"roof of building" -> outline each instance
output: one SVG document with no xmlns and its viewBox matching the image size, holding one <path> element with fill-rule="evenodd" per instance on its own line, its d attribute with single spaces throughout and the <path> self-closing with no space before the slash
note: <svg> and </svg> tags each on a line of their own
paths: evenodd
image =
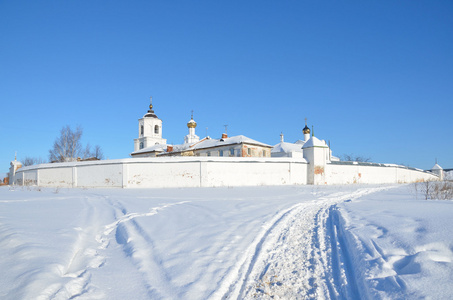
<svg viewBox="0 0 453 300">
<path fill-rule="evenodd" d="M 305 144 L 305 140 L 298 140 L 293 144 L 297 144 L 303 146 L 301 145 Z"/>
<path fill-rule="evenodd" d="M 299 152 L 303 152 L 301 144 L 296 144 L 284 142 L 279 142 L 281 143 L 277 144 L 272 148 L 271 153 L 279 153 L 284 152 L 282 153 Z"/>
<path fill-rule="evenodd" d="M 431 170 L 443 170 L 443 168 L 439 165 L 436 163 L 432 168 Z"/>
<path fill-rule="evenodd" d="M 306 141 L 302 147 L 302 148 L 319 147 L 328 147 L 325 141 L 322 140 L 322 141 L 317 138 L 314 136 L 313 136 L 307 141 Z"/>
<path fill-rule="evenodd" d="M 158 152 L 162 152 L 166 150 L 167 148 L 167 144 L 155 144 L 155 145 L 141 149 L 138 150 L 131 153 L 131 155 L 146 153 Z"/>
<path fill-rule="evenodd" d="M 200 149 L 218 147 L 227 145 L 244 144 L 248 144 L 260 146 L 264 147 L 273 148 L 270 145 L 263 143 L 257 141 L 242 135 L 238 135 L 238 136 L 229 137 L 221 139 L 207 139 L 201 140 L 201 141 L 190 146 L 190 149 Z"/>
</svg>

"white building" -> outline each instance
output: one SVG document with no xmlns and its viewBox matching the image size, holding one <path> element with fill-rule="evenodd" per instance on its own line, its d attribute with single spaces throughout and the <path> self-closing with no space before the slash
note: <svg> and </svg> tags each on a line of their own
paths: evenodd
<svg viewBox="0 0 453 300">
<path fill-rule="evenodd" d="M 187 124 L 188 130 L 188 135 L 184 136 L 184 144 L 170 145 L 166 144 L 166 139 L 162 139 L 162 121 L 157 117 L 152 109 L 152 104 L 150 104 L 150 109 L 146 115 L 141 119 L 139 119 L 139 138 L 134 139 L 134 150 L 131 154 L 132 157 L 147 157 L 170 156 L 205 156 L 228 157 L 270 157 L 272 146 L 257 141 L 242 135 L 230 137 L 229 138 L 225 132 L 220 139 L 213 139 L 207 136 L 201 140 L 195 133 L 197 125 L 193 118 L 193 111 L 190 120 Z"/>
<path fill-rule="evenodd" d="M 280 138 L 280 143 L 275 145 L 274 146 L 271 151 L 271 157 L 288 157 L 299 158 L 303 158 L 303 152 L 302 147 L 303 143 L 301 144 L 284 142 L 284 138 L 283 133 L 281 133 Z"/>
<path fill-rule="evenodd" d="M 431 170 L 434 174 L 438 175 L 440 180 L 443 180 L 444 176 L 444 172 L 442 167 L 441 166 L 437 164 L 437 160 L 434 166 L 433 166 Z"/>
<path fill-rule="evenodd" d="M 9 177 L 9 183 L 11 184 L 15 183 L 14 182 L 15 175 L 18 169 L 22 168 L 22 163 L 16 160 L 18 159 L 15 156 L 15 160 L 10 162 Z"/>
<path fill-rule="evenodd" d="M 139 120 L 139 125 L 138 129 L 139 137 L 136 139 L 134 139 L 134 153 L 137 151 L 152 147 L 156 145 L 166 145 L 166 139 L 162 139 L 162 121 L 156 115 L 153 110 L 152 97 L 150 99 L 150 103 L 148 112 Z M 162 146 L 157 146 L 158 150 Z"/>
</svg>

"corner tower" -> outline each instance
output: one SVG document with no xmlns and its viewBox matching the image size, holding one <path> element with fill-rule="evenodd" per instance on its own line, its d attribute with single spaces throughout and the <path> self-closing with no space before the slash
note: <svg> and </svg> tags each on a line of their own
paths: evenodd
<svg viewBox="0 0 453 300">
<path fill-rule="evenodd" d="M 160 120 L 154 112 L 152 102 L 152 97 L 150 97 L 150 103 L 148 112 L 139 120 L 139 127 L 138 125 L 139 137 L 136 139 L 134 139 L 134 151 L 149 147 L 158 144 L 166 144 L 166 139 L 162 139 L 162 120 Z"/>
</svg>

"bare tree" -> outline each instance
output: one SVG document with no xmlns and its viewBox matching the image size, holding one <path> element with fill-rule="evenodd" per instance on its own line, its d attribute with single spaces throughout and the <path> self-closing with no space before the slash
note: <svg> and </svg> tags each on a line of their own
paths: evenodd
<svg viewBox="0 0 453 300">
<path fill-rule="evenodd" d="M 83 131 L 79 125 L 74 131 L 67 125 L 60 130 L 60 135 L 61 136 L 57 137 L 51 150 L 49 150 L 49 160 L 52 162 L 59 162 L 72 161 L 77 160 L 77 157 L 79 157 L 82 151 L 81 138 Z"/>
<path fill-rule="evenodd" d="M 92 153 L 91 152 L 91 156 L 96 158 L 100 160 L 104 159 L 104 155 L 102 150 L 100 146 L 98 145 L 96 145 Z"/>
<path fill-rule="evenodd" d="M 45 163 L 45 162 L 42 158 L 30 157 L 26 156 L 22 161 L 22 165 L 24 166 L 28 166 L 38 164 Z"/>
<path fill-rule="evenodd" d="M 371 160 L 371 158 L 352 154 L 344 154 L 341 156 L 341 160 L 343 161 L 347 161 L 364 162 L 370 162 Z"/>
<path fill-rule="evenodd" d="M 100 146 L 96 145 L 93 152 L 91 151 L 91 147 L 88 143 L 85 148 L 82 146 L 81 139 L 83 132 L 82 128 L 79 125 L 74 131 L 67 125 L 61 129 L 59 138 L 57 137 L 51 150 L 49 150 L 49 160 L 52 162 L 61 162 L 74 161 L 80 158 L 84 159 L 92 157 L 99 159 L 103 159 L 103 154 Z"/>
</svg>

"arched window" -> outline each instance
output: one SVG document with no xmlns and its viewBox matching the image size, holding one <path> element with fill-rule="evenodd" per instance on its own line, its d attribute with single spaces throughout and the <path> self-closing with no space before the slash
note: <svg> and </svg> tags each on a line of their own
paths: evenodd
<svg viewBox="0 0 453 300">
<path fill-rule="evenodd" d="M 143 149 L 144 147 L 144 146 L 143 142 L 140 142 L 140 149 Z"/>
<path fill-rule="evenodd" d="M 142 137 L 144 134 L 144 127 L 142 124 L 140 127 L 140 133 Z"/>
<path fill-rule="evenodd" d="M 155 125 L 154 130 L 155 134 L 159 134 L 159 126 L 157 125 Z"/>
</svg>

